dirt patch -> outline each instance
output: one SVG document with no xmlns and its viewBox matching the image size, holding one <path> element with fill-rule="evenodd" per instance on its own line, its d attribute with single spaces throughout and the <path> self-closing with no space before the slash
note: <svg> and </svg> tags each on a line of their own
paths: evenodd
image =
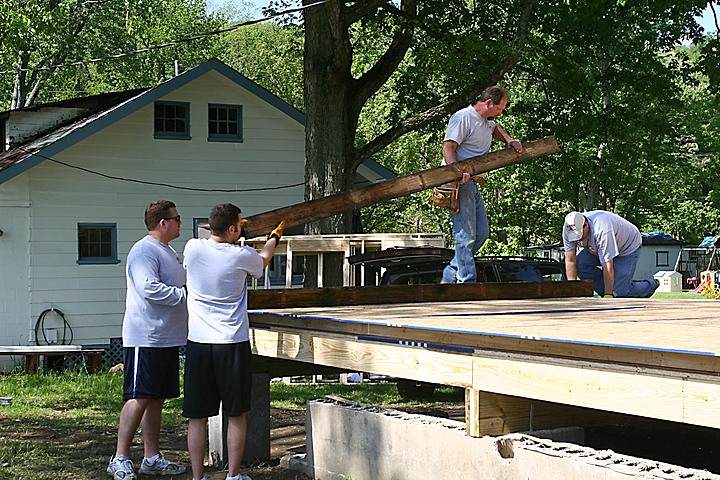
<svg viewBox="0 0 720 480">
<path fill-rule="evenodd" d="M 248 475 L 254 480 L 310 480 L 310 478 L 298 472 L 287 470 L 279 465 L 281 458 L 288 454 L 304 452 L 305 448 L 305 410 L 286 410 L 271 408 L 270 412 L 271 432 L 271 460 L 267 463 L 242 468 L 241 473 Z M 169 435 L 162 434 L 161 443 L 168 458 L 178 459 L 189 467 L 189 459 L 187 452 L 186 436 L 187 431 L 185 426 Z M 205 473 L 208 480 L 225 480 L 227 472 L 210 467 L 206 467 Z M 192 476 L 189 471 L 184 475 L 172 477 L 178 480 L 192 480 Z M 138 459 L 141 454 L 141 444 L 138 443 L 138 454 L 132 453 Z"/>
</svg>

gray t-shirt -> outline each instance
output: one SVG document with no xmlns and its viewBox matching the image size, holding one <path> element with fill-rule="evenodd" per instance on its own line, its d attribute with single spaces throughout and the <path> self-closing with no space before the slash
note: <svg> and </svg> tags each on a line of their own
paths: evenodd
<svg viewBox="0 0 720 480">
<path fill-rule="evenodd" d="M 134 244 L 128 254 L 126 269 L 127 284 L 126 305 L 122 329 L 123 345 L 127 347 L 171 347 L 185 345 L 187 337 L 187 317 L 185 284 L 185 273 L 180 258 L 173 248 L 148 235 Z"/>
<path fill-rule="evenodd" d="M 566 230 L 563 228 L 563 240 L 565 252 L 575 251 L 578 246 L 588 249 L 592 253 L 598 255 L 600 262 L 605 263 L 616 257 L 628 255 L 642 246 L 642 237 L 637 227 L 623 218 L 611 212 L 596 210 L 582 213 L 589 220 L 590 232 L 587 238 L 581 242 L 577 241 L 572 242 L 567 239 Z"/>
<path fill-rule="evenodd" d="M 260 278 L 264 272 L 263 257 L 252 247 L 226 243 L 218 243 L 208 239 L 190 239 L 184 249 L 184 266 L 187 272 L 188 304 L 189 319 L 188 340 L 200 343 L 225 344 L 236 343 L 249 340 L 249 321 L 247 311 L 247 288 L 246 283 L 248 275 Z"/>
<path fill-rule="evenodd" d="M 492 141 L 492 134 L 496 126 L 495 121 L 484 118 L 475 110 L 473 106 L 469 106 L 453 114 L 450 118 L 444 139 L 444 141 L 452 140 L 458 144 L 456 151 L 457 160 L 460 161 L 487 153 L 491 147 Z M 444 158 L 442 164 L 446 164 Z"/>
</svg>

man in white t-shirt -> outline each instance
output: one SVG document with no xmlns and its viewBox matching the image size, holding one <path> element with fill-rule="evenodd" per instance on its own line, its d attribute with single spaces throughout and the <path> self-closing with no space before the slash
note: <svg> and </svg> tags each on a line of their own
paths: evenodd
<svg viewBox="0 0 720 480">
<path fill-rule="evenodd" d="M 189 418 L 188 444 L 194 480 L 204 479 L 204 466 L 207 418 L 218 414 L 221 402 L 224 416 L 228 419 L 227 436 L 228 458 L 228 480 L 250 480 L 247 476 L 239 474 L 247 433 L 247 413 L 250 409 L 252 376 L 247 305 L 247 276 L 260 278 L 271 259 L 284 230 L 284 221 L 268 236 L 268 240 L 259 253 L 253 247 L 237 245 L 244 222 L 239 208 L 231 203 L 214 206 L 208 218 L 211 231 L 210 239 L 190 239 L 184 249 L 184 266 L 187 273 L 188 305 L 188 339 L 186 351 L 183 415 Z"/>
<path fill-rule="evenodd" d="M 573 211 L 566 216 L 562 235 L 564 244 L 566 273 L 568 280 L 585 279 L 593 279 L 594 289 L 599 295 L 607 298 L 616 297 L 649 298 L 660 285 L 656 279 L 650 279 L 634 281 L 633 279 L 642 243 L 642 237 L 637 227 L 625 219 L 611 212 L 598 210 L 581 213 Z M 577 253 L 579 246 L 581 250 Z"/>
<path fill-rule="evenodd" d="M 142 426 L 144 457 L 139 468 L 139 473 L 151 475 L 175 475 L 185 473 L 185 466 L 173 463 L 165 459 L 159 451 L 159 441 L 162 408 L 165 399 L 179 397 L 179 347 L 185 345 L 187 336 L 187 319 L 185 281 L 185 272 L 179 257 L 169 243 L 180 236 L 181 218 L 173 201 L 159 200 L 149 204 L 145 211 L 144 220 L 149 234 L 137 242 L 128 253 L 126 270 L 127 282 L 126 306 L 122 329 L 123 348 L 124 384 L 123 398 L 125 402 L 120 416 L 116 452 L 108 464 L 107 473 L 116 480 L 136 480 L 134 464 L 129 457 L 131 444 L 138 427 Z"/>
<path fill-rule="evenodd" d="M 502 141 L 519 153 L 523 150 L 521 142 L 509 136 L 494 120 L 507 107 L 508 93 L 503 87 L 493 86 L 483 91 L 478 102 L 459 111 L 452 115 L 449 121 L 443 144 L 443 165 L 457 162 L 488 153 L 493 139 Z M 459 213 L 451 213 L 455 246 L 455 256 L 443 272 L 442 283 L 476 283 L 477 277 L 474 256 L 489 237 L 489 225 L 485 205 L 477 186 L 487 184 L 481 176 L 471 176 L 467 171 L 459 181 Z"/>
</svg>

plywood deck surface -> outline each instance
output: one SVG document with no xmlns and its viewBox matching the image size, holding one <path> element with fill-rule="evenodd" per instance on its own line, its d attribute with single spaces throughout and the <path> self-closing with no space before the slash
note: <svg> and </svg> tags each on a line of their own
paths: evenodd
<svg viewBox="0 0 720 480">
<path fill-rule="evenodd" d="M 567 299 L 502 300 L 469 301 L 452 303 L 438 303 L 290 308 L 262 311 L 262 315 L 253 317 L 253 321 L 269 322 L 278 326 L 300 321 L 309 329 L 340 331 L 358 329 L 367 334 L 386 334 L 396 331 L 398 339 L 411 337 L 420 332 L 436 335 L 439 341 L 449 333 L 471 337 L 487 337 L 539 341 L 580 346 L 600 346 L 698 355 L 716 357 L 720 351 L 720 300 L 674 300 L 571 298 Z"/>
<path fill-rule="evenodd" d="M 364 371 L 468 388 L 472 392 L 490 392 L 494 394 L 720 428 L 720 300 L 601 299 L 585 297 L 520 300 L 468 300 L 444 302 L 268 309 L 251 311 L 251 346 L 256 354 L 351 370 Z M 468 416 L 479 423 L 483 417 L 477 408 Z"/>
</svg>

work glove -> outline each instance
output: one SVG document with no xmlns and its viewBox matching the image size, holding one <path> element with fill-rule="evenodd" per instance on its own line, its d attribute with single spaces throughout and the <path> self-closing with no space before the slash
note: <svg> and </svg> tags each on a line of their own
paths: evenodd
<svg viewBox="0 0 720 480">
<path fill-rule="evenodd" d="M 244 238 L 248 238 L 247 233 L 246 227 L 248 223 L 248 221 L 247 219 L 243 219 L 241 220 L 240 229 L 240 237 Z"/>
<path fill-rule="evenodd" d="M 278 245 L 283 233 L 285 226 L 285 220 L 284 220 L 280 222 L 280 223 L 267 237 L 268 239 L 273 238 L 277 239 L 276 240 L 276 246 Z"/>
</svg>

